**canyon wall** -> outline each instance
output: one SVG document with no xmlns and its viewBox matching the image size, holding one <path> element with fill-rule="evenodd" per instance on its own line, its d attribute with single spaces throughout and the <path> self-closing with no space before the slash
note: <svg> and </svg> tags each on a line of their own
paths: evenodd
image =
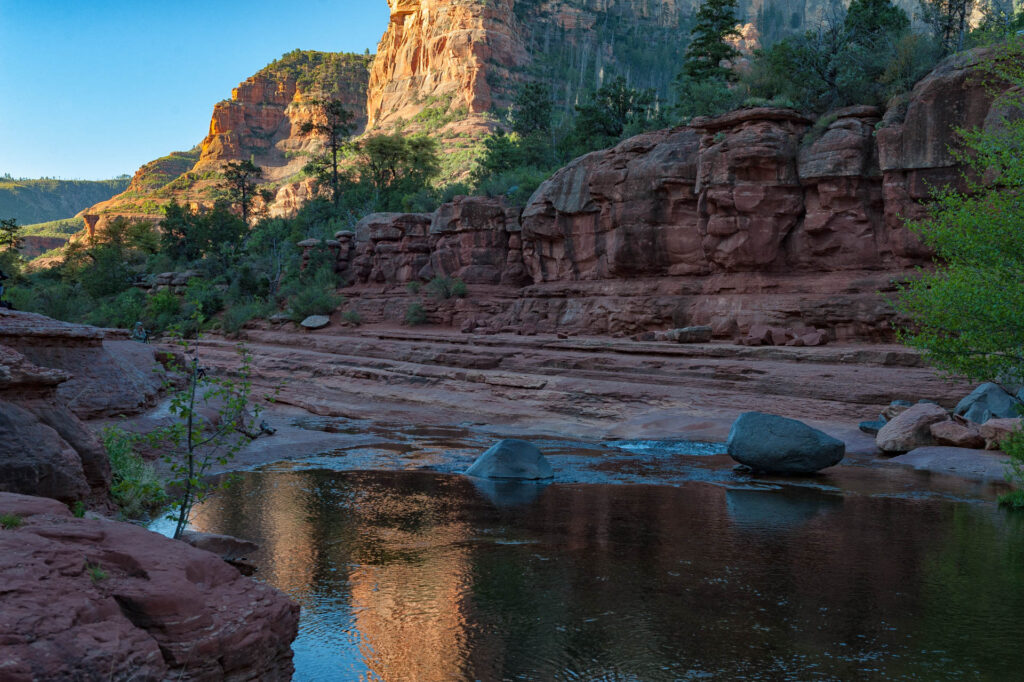
<svg viewBox="0 0 1024 682">
<path fill-rule="evenodd" d="M 363 220 L 353 233 L 339 233 L 338 268 L 351 283 L 352 304 L 365 320 L 401 318 L 391 298 L 404 296 L 399 287 L 438 276 L 459 277 L 471 287 L 468 299 L 429 307 L 436 320 L 469 328 L 627 334 L 672 326 L 709 323 L 718 337 L 739 334 L 758 324 L 827 328 L 834 338 L 890 339 L 893 316 L 884 295 L 930 257 L 904 220 L 921 215 L 929 184 L 957 180 L 959 169 L 949 150 L 956 144 L 955 128 L 999 125 L 991 94 L 972 73 L 983 53 L 971 53 L 948 59 L 885 116 L 873 107 L 850 107 L 833 112 L 817 127 L 791 109 L 741 109 L 717 118 L 696 119 L 691 126 L 650 132 L 575 160 L 542 184 L 521 210 L 495 198 L 460 197 L 431 214 L 376 214 Z"/>
</svg>

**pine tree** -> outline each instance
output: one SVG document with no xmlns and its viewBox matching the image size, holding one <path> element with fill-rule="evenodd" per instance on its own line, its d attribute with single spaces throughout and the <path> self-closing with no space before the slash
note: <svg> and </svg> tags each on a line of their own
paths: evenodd
<svg viewBox="0 0 1024 682">
<path fill-rule="evenodd" d="M 696 14 L 696 23 L 691 33 L 691 41 L 686 50 L 683 71 L 686 76 L 695 81 L 704 81 L 714 79 L 734 81 L 737 76 L 727 67 L 720 63 L 740 56 L 738 50 L 726 40 L 732 36 L 739 36 L 736 14 L 737 5 L 736 0 L 706 0 Z"/>
</svg>

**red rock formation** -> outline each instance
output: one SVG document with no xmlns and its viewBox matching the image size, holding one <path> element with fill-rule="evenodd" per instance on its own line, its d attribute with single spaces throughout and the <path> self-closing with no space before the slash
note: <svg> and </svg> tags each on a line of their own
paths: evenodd
<svg viewBox="0 0 1024 682">
<path fill-rule="evenodd" d="M 160 376 L 154 371 L 157 366 L 152 347 L 118 337 L 118 333 L 89 326 L 61 322 L 38 314 L 0 309 L 0 343 L 24 355 L 30 362 L 43 367 L 62 370 L 70 376 L 57 387 L 57 398 L 81 418 L 87 418 L 136 413 L 153 405 L 161 387 Z"/>
<path fill-rule="evenodd" d="M 68 379 L 68 374 L 61 370 L 38 367 L 14 350 L 0 344 L 0 491 L 17 492 L 51 497 L 67 503 L 88 499 L 100 505 L 106 501 L 111 475 L 106 452 L 91 433 L 57 398 L 57 387 Z"/>
<path fill-rule="evenodd" d="M 117 680 L 290 680 L 293 670 L 291 644 L 297 633 L 299 607 L 276 589 L 250 580 L 216 556 L 133 525 L 105 520 L 75 519 L 61 502 L 0 492 L 0 513 L 19 516 L 23 526 L 0 531 L 0 580 L 4 587 L 3 607 L 0 611 L 0 677 L 7 681 L 112 679 Z"/>
<path fill-rule="evenodd" d="M 389 0 L 391 15 L 389 26 L 380 42 L 369 80 L 367 103 L 368 127 L 390 127 L 400 118 L 408 120 L 425 107 L 450 96 L 449 108 L 464 107 L 469 115 L 490 111 L 498 99 L 507 101 L 507 91 L 495 94 L 492 83 L 512 81 L 515 69 L 525 64 L 528 59 L 513 12 L 513 0 L 482 2 L 475 0 Z"/>
<path fill-rule="evenodd" d="M 894 253 L 910 262 L 927 254 L 917 236 L 903 228 L 906 221 L 925 217 L 925 208 L 920 202 L 928 198 L 934 188 L 960 182 L 960 171 L 953 152 L 958 146 L 957 129 L 993 126 L 998 123 L 999 113 L 993 106 L 995 83 L 986 83 L 977 66 L 993 56 L 991 51 L 982 49 L 967 52 L 948 58 L 917 84 L 905 100 L 889 108 L 876 131 L 879 163 L 883 178 L 884 214 L 885 224 L 893 234 L 891 240 Z"/>
<path fill-rule="evenodd" d="M 696 119 L 691 126 L 647 133 L 575 160 L 541 185 L 519 215 L 491 199 L 461 198 L 430 215 L 416 215 L 416 236 L 409 232 L 411 216 L 373 216 L 373 234 L 358 231 L 342 251 L 351 255 L 350 282 L 391 285 L 438 275 L 457 276 L 474 285 L 529 284 L 525 288 L 488 291 L 478 304 L 472 295 L 443 319 L 469 328 L 559 330 L 606 334 L 628 334 L 668 327 L 710 324 L 718 337 L 745 333 L 754 325 L 826 329 L 832 338 L 890 338 L 893 313 L 880 294 L 910 272 L 908 267 L 928 262 L 929 255 L 897 217 L 919 215 L 930 183 L 954 178 L 958 170 L 949 151 L 956 126 L 980 125 L 995 119 L 990 98 L 968 74 L 978 56 L 948 60 L 916 87 L 904 107 L 906 124 L 871 107 L 851 107 L 831 113 L 818 127 L 792 110 L 747 108 L 712 119 Z M 429 237 L 422 232 L 429 219 Z"/>
</svg>

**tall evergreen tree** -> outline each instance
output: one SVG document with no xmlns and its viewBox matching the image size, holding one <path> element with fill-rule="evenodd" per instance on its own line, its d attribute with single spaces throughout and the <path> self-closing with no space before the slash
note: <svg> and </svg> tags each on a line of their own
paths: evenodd
<svg viewBox="0 0 1024 682">
<path fill-rule="evenodd" d="M 733 81 L 737 78 L 732 70 L 720 63 L 739 57 L 739 51 L 726 40 L 732 36 L 739 36 L 736 13 L 737 7 L 737 0 L 705 0 L 696 14 L 696 23 L 691 33 L 691 41 L 686 50 L 683 71 L 686 76 L 695 81 L 704 81 L 714 79 Z"/>
<path fill-rule="evenodd" d="M 343 150 L 345 142 L 352 132 L 353 124 L 353 115 L 338 100 L 314 101 L 312 105 L 319 110 L 320 120 L 305 122 L 300 130 L 307 135 L 311 132 L 327 136 L 328 154 L 316 158 L 307 165 L 306 170 L 321 179 L 329 181 L 334 205 L 336 209 L 340 199 L 339 153 Z"/>
<path fill-rule="evenodd" d="M 250 160 L 236 162 L 228 162 L 224 169 L 224 177 L 229 200 L 240 207 L 242 220 L 248 223 L 253 200 L 256 193 L 255 188 L 258 179 L 262 178 L 262 168 L 256 165 Z"/>
</svg>

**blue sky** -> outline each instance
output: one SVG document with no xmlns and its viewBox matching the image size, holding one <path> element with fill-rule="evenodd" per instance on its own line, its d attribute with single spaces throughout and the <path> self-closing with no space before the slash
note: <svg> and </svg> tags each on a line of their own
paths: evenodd
<svg viewBox="0 0 1024 682">
<path fill-rule="evenodd" d="M 189 149 L 205 137 L 214 103 L 231 95 L 231 89 L 270 61 L 295 48 L 329 51 L 374 52 L 388 22 L 387 0 L 305 0 L 300 3 L 228 0 L 0 0 L 0 175 L 96 179 L 134 172 L 141 164 L 176 150 Z"/>
</svg>

